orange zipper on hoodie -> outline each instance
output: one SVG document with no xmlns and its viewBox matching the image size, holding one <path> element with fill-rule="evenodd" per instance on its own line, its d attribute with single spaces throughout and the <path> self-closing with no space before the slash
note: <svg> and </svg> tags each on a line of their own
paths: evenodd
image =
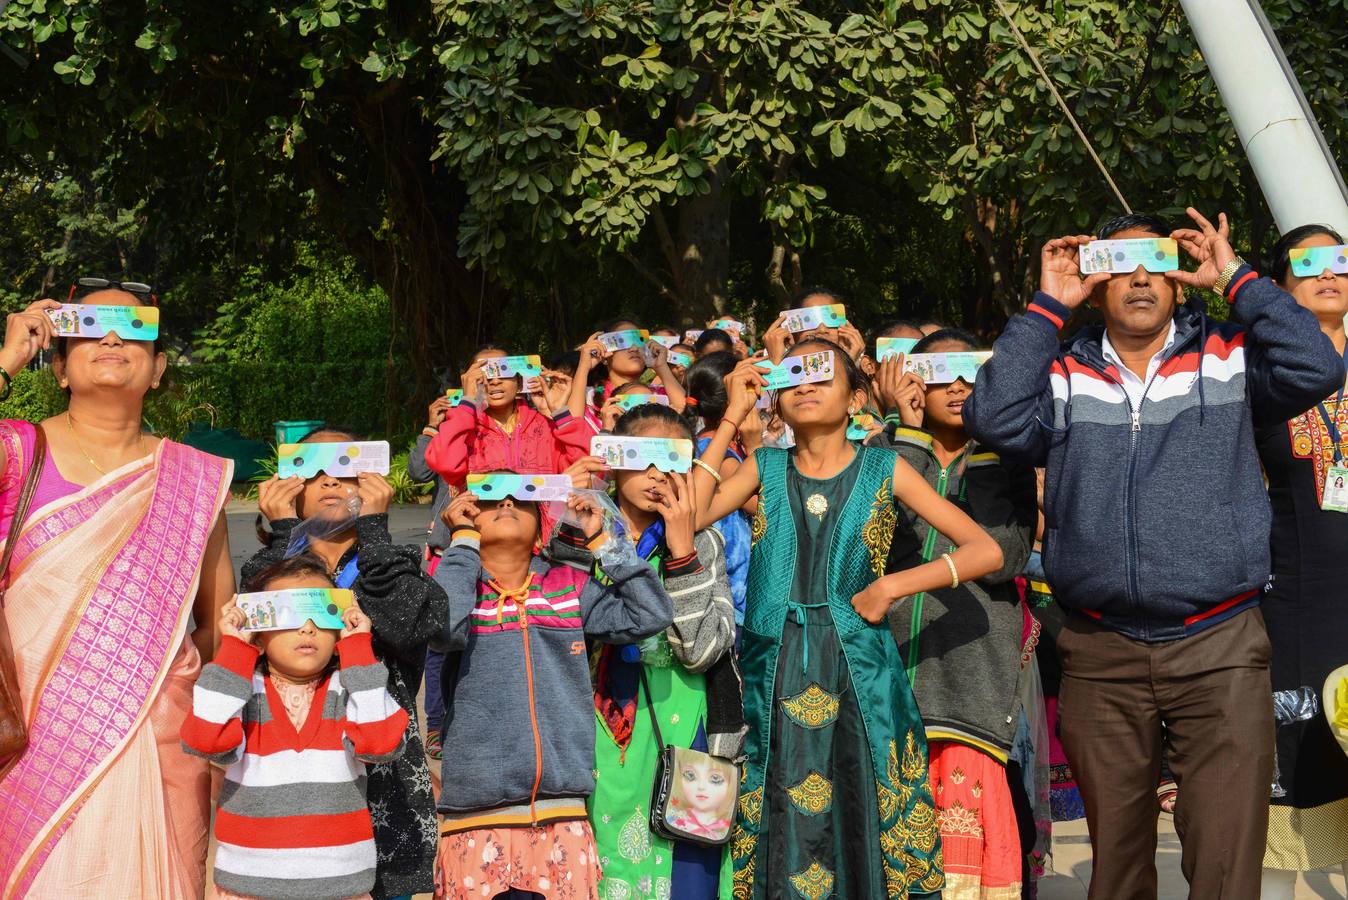
<svg viewBox="0 0 1348 900">
<path fill-rule="evenodd" d="M 534 677 L 530 647 L 527 613 L 525 609 L 526 601 L 520 601 L 519 612 L 521 631 L 523 637 L 526 677 L 529 699 L 530 715 L 535 751 L 535 777 L 531 793 L 530 806 L 531 823 L 537 826 L 536 801 L 543 772 L 543 755 L 536 708 Z"/>
</svg>

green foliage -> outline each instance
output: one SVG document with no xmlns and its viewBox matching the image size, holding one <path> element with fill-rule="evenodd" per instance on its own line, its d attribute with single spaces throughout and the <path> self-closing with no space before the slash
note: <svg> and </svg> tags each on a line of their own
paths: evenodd
<svg viewBox="0 0 1348 900">
<path fill-rule="evenodd" d="M 0 405 L 0 416 L 36 423 L 65 411 L 67 405 L 67 399 L 49 368 L 38 371 L 24 369 L 14 379 L 10 397 Z"/>
<path fill-rule="evenodd" d="M 350 359 L 355 366 L 388 357 L 391 342 L 389 301 L 381 289 L 366 283 L 349 258 L 319 253 L 313 246 L 304 243 L 297 248 L 291 276 L 283 282 L 267 282 L 257 268 L 246 270 L 235 290 L 234 297 L 220 307 L 214 320 L 193 337 L 193 358 L 205 363 L 274 363 L 284 361 L 298 368 Z"/>
<path fill-rule="evenodd" d="M 412 479 L 407 468 L 410 451 L 404 450 L 392 458 L 387 480 L 394 493 L 393 502 L 401 504 L 418 502 L 419 498 L 432 496 L 434 491 L 434 483 L 418 482 Z"/>
<path fill-rule="evenodd" d="M 477 340 L 503 337 L 524 349 L 568 347 L 613 311 L 630 307 L 651 319 L 695 321 L 716 310 L 764 319 L 802 282 L 843 285 L 860 319 L 937 315 L 986 333 L 1021 306 L 1033 284 L 1039 243 L 1056 232 L 1085 230 L 1119 206 L 994 6 L 980 0 L 614 0 L 521 0 L 517 2 L 342 0 L 166 0 L 144 7 L 105 0 L 12 0 L 0 15 L 0 38 L 31 61 L 19 90 L 0 95 L 9 158 L 0 167 L 0 213 L 18 234 L 0 236 L 0 293 L 13 303 L 76 269 L 153 271 L 166 286 L 168 318 L 200 333 L 203 362 L 273 366 L 347 360 L 362 370 L 383 361 L 382 388 L 355 378 L 390 419 L 408 420 L 436 387 L 435 368 L 459 368 Z M 1173 212 L 1188 203 L 1231 213 L 1254 257 L 1268 244 L 1273 224 L 1175 0 L 1011 0 L 1012 15 L 1134 207 Z M 1336 157 L 1345 154 L 1348 0 L 1263 0 Z M 386 327 L 346 330 L 326 324 L 347 309 L 353 323 L 369 323 L 377 306 Z"/>
</svg>

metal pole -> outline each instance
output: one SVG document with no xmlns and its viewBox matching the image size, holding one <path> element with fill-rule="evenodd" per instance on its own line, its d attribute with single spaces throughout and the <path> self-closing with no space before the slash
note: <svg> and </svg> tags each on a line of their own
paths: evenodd
<svg viewBox="0 0 1348 900">
<path fill-rule="evenodd" d="M 1309 223 L 1330 225 L 1342 233 L 1348 232 L 1348 191 L 1287 61 L 1256 0 L 1180 0 L 1200 48 L 1224 102 L 1274 218 L 1282 232 Z"/>
</svg>

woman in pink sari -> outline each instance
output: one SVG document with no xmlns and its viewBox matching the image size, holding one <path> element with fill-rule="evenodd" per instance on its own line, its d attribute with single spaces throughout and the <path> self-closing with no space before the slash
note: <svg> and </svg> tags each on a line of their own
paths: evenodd
<svg viewBox="0 0 1348 900">
<path fill-rule="evenodd" d="M 43 347 L 55 346 L 54 374 L 69 393 L 69 410 L 40 424 L 0 420 L 0 533 L 9 533 L 22 484 L 33 461 L 38 426 L 48 444 L 30 509 L 16 539 L 5 606 L 30 739 L 25 752 L 0 764 L 0 898 L 198 898 L 203 894 L 211 779 L 205 763 L 180 751 L 178 736 L 202 661 L 213 653 L 218 610 L 235 589 L 223 513 L 232 471 L 231 463 L 142 432 L 143 398 L 161 379 L 167 361 L 154 342 L 123 340 L 118 336 L 58 339 L 44 311 L 58 304 L 43 300 L 8 318 L 0 365 L 12 376 Z M 146 302 L 136 294 L 110 288 L 81 298 L 80 303 L 127 306 Z"/>
</svg>

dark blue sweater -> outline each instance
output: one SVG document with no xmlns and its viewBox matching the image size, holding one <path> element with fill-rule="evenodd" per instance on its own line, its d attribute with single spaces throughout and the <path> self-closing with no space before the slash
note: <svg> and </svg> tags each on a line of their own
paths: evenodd
<svg viewBox="0 0 1348 900">
<path fill-rule="evenodd" d="M 962 413 L 969 434 L 1007 457 L 1046 467 L 1044 566 L 1056 598 L 1128 637 L 1153 642 L 1181 638 L 1257 604 L 1270 570 L 1270 510 L 1254 439 L 1254 427 L 1287 421 L 1339 389 L 1345 378 L 1343 361 L 1312 315 L 1272 282 L 1243 267 L 1232 280 L 1228 300 L 1234 305 L 1232 322 L 1213 321 L 1194 299 L 1175 310 L 1176 337 L 1136 410 L 1128 400 L 1116 368 L 1103 358 L 1101 326 L 1086 327 L 1061 346 L 1057 335 L 1071 310 L 1040 292 L 1023 315 L 1012 318 L 980 374 Z"/>
</svg>

